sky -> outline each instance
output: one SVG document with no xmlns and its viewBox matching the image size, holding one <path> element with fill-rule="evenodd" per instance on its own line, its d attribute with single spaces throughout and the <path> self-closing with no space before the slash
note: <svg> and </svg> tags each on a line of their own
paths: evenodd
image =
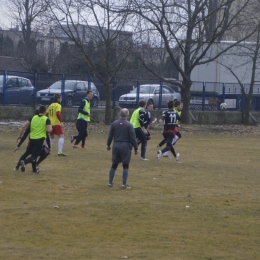
<svg viewBox="0 0 260 260">
<path fill-rule="evenodd" d="M 11 19 L 8 18 L 9 15 L 8 14 L 9 12 L 6 7 L 4 2 L 5 2 L 4 0 L 0 0 L 0 27 L 2 27 L 2 29 L 7 29 L 11 28 Z M 15 26 L 13 25 L 12 25 L 13 27 Z"/>
</svg>

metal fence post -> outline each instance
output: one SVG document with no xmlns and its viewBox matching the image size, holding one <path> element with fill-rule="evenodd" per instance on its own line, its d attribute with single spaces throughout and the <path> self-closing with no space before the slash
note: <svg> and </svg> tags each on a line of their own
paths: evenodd
<svg viewBox="0 0 260 260">
<path fill-rule="evenodd" d="M 114 109 L 116 104 L 116 89 L 115 91 L 116 84 L 116 80 L 114 79 L 112 83 L 112 109 Z"/>
<path fill-rule="evenodd" d="M 7 81 L 7 71 L 4 71 L 3 84 L 3 106 L 5 106 L 6 97 L 6 93 Z"/>
<path fill-rule="evenodd" d="M 91 79 L 88 75 L 88 90 L 91 90 Z"/>
<path fill-rule="evenodd" d="M 37 103 L 37 98 L 38 84 L 38 74 L 36 73 L 34 73 L 34 104 L 32 105 L 36 105 Z"/>
<path fill-rule="evenodd" d="M 140 83 L 141 82 L 137 81 L 137 85 L 136 98 L 136 108 L 140 107 L 139 106 L 139 101 L 140 87 Z"/>
<path fill-rule="evenodd" d="M 206 84 L 207 83 L 203 82 L 203 86 L 202 99 L 202 111 L 204 111 L 205 107 L 205 96 L 206 88 Z"/>
<path fill-rule="evenodd" d="M 159 101 L 158 108 L 161 109 L 162 105 L 162 87 L 163 83 L 161 79 L 160 81 L 159 96 Z"/>
<path fill-rule="evenodd" d="M 225 83 L 223 83 L 222 92 L 222 98 L 221 103 L 224 103 L 225 101 Z"/>
<path fill-rule="evenodd" d="M 64 101 L 65 91 L 65 76 L 66 75 L 62 74 L 62 83 L 61 88 L 62 102 L 62 106 L 64 106 L 64 102 L 66 101 Z"/>
</svg>

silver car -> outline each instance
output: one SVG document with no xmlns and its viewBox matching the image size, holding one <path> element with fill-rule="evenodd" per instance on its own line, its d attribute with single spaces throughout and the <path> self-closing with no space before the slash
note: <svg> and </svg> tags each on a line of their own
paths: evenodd
<svg viewBox="0 0 260 260">
<path fill-rule="evenodd" d="M 147 84 L 145 85 L 140 85 L 139 96 L 139 101 L 144 100 L 148 103 L 149 103 L 153 104 L 155 108 L 159 108 L 160 92 L 160 85 L 158 84 Z M 166 85 L 162 85 L 161 106 L 161 108 L 167 108 L 167 103 L 170 99 L 175 101 L 177 100 L 181 101 L 181 95 L 177 92 L 176 92 L 170 87 Z M 119 97 L 119 106 L 124 107 L 134 107 L 138 106 L 137 101 L 137 88 L 133 89 L 129 94 L 125 94 Z"/>
</svg>

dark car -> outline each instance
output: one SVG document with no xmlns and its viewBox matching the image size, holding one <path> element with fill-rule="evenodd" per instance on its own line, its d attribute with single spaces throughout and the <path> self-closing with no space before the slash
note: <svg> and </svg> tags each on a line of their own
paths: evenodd
<svg viewBox="0 0 260 260">
<path fill-rule="evenodd" d="M 88 82 L 86 81 L 69 80 L 65 80 L 64 83 L 64 87 L 63 104 L 66 106 L 71 107 L 77 105 L 79 105 L 82 100 L 86 95 L 86 91 L 88 90 Z M 48 88 L 37 92 L 37 103 L 39 104 L 48 105 L 54 102 L 54 98 L 55 94 L 61 94 L 62 90 L 62 81 L 58 81 L 54 83 Z M 99 92 L 95 85 L 91 81 L 91 89 L 93 92 L 93 98 L 91 101 L 91 107 L 98 107 L 99 99 Z"/>
<path fill-rule="evenodd" d="M 34 103 L 34 97 L 35 89 L 29 79 L 17 76 L 7 76 L 6 79 L 6 84 L 4 84 L 4 77 L 2 74 L 0 77 L 0 104 L 3 104 L 3 99 L 5 95 L 5 104 L 20 104 L 33 105 Z M 5 92 L 3 92 L 4 90 L 4 85 L 5 87 Z"/>
</svg>

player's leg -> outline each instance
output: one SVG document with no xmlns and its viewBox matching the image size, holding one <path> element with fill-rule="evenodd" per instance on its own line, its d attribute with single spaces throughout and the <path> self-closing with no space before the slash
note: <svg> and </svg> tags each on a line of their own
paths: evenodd
<svg viewBox="0 0 260 260">
<path fill-rule="evenodd" d="M 85 148 L 85 142 L 88 135 L 87 127 L 88 125 L 86 120 L 85 123 L 84 132 L 83 136 L 84 136 L 82 140 L 82 143 L 81 148 Z"/>
<path fill-rule="evenodd" d="M 33 171 L 35 174 L 37 171 L 36 166 L 36 162 L 37 158 L 39 155 L 44 142 L 44 138 L 40 138 L 42 139 L 32 140 L 30 140 L 30 141 L 32 145 L 32 152 L 30 157 L 24 160 L 21 160 L 20 163 L 21 167 L 21 171 L 24 172 L 25 170 L 25 165 L 29 163 L 32 163 Z"/>
<path fill-rule="evenodd" d="M 120 143 L 120 150 L 121 161 L 123 165 L 122 180 L 122 188 L 128 188 L 129 190 L 130 186 L 128 185 L 127 184 L 129 172 L 129 165 L 131 158 L 131 146 L 127 143 Z"/>
<path fill-rule="evenodd" d="M 32 152 L 32 148 L 28 143 L 28 145 L 25 152 L 19 159 L 16 166 L 15 166 L 13 170 L 18 170 L 20 166 L 20 162 L 21 160 L 24 161 Z"/>
<path fill-rule="evenodd" d="M 60 134 L 59 136 L 58 134 L 58 139 L 59 137 L 58 142 L 58 155 L 62 155 L 65 156 L 67 155 L 63 153 L 64 139 L 64 134 Z"/>
<path fill-rule="evenodd" d="M 81 139 L 85 138 L 85 120 L 81 119 L 77 120 L 77 126 L 78 132 L 78 136 L 76 136 L 76 140 L 73 146 L 75 148 L 80 148 L 79 143 L 83 140 Z"/>
<path fill-rule="evenodd" d="M 113 187 L 113 181 L 117 167 L 118 167 L 118 164 L 115 164 L 113 163 L 110 169 L 109 174 L 109 180 L 108 187 Z"/>
<path fill-rule="evenodd" d="M 76 123 L 76 128 L 78 132 L 78 135 L 71 135 L 71 143 L 72 143 L 78 138 L 79 132 L 79 122 L 78 121 L 80 120 L 77 120 Z"/>
<path fill-rule="evenodd" d="M 39 158 L 36 163 L 36 166 L 38 166 L 42 161 L 46 159 L 49 154 L 48 146 L 47 148 L 44 144 L 42 147 L 42 149 L 40 153 Z"/>
<path fill-rule="evenodd" d="M 140 140 L 141 144 L 141 160 L 149 160 L 145 157 L 146 155 L 147 139 L 144 133 L 141 128 L 137 128 L 135 129 L 136 135 L 136 137 Z"/>
</svg>

